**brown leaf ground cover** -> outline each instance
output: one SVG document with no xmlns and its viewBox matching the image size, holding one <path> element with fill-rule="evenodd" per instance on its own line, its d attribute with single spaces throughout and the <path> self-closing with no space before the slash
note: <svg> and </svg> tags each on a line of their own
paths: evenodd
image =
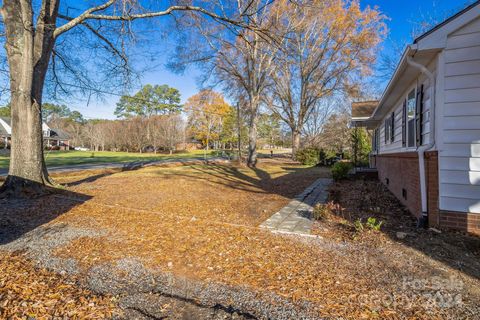
<svg viewBox="0 0 480 320">
<path fill-rule="evenodd" d="M 36 268 L 31 261 L 26 259 L 19 253 L 0 252 L 0 319 L 102 319 L 112 317 L 116 310 L 115 301 L 112 297 L 95 295 L 88 290 L 79 288 L 72 277 L 61 276 L 44 269 Z"/>
<path fill-rule="evenodd" d="M 93 197 L 89 204 L 105 204 L 124 208 L 154 211 L 161 215 L 205 219 L 213 221 L 252 226 L 257 226 L 283 206 L 288 203 L 290 199 L 319 178 L 330 176 L 327 168 L 307 168 L 285 159 L 279 160 L 264 159 L 256 169 L 252 169 L 228 165 L 167 165 L 151 167 L 136 171 L 117 172 L 113 171 L 99 172 L 93 175 L 88 172 L 57 177 L 57 181 L 70 185 L 70 191 Z M 84 179 L 89 183 L 78 183 Z"/>
<path fill-rule="evenodd" d="M 296 304 L 309 303 L 313 314 L 326 317 L 396 319 L 442 319 L 475 318 L 479 310 L 478 275 L 467 271 L 416 248 L 387 237 L 372 246 L 368 241 L 350 240 L 348 223 L 343 223 L 347 229 L 342 236 L 332 237 L 323 230 L 333 227 L 319 225 L 316 232 L 323 232 L 323 239 L 285 236 L 270 233 L 256 227 L 265 219 L 289 202 L 292 196 L 299 193 L 318 178 L 328 176 L 328 170 L 321 168 L 306 168 L 286 160 L 266 160 L 255 170 L 228 165 L 202 165 L 153 167 L 127 172 L 108 171 L 74 173 L 55 177 L 60 181 L 69 185 L 65 193 L 40 200 L 32 207 L 26 206 L 21 211 L 26 218 L 32 214 L 40 219 L 41 225 L 62 225 L 77 229 L 102 231 L 95 236 L 82 236 L 54 249 L 57 258 L 76 260 L 79 265 L 80 274 L 87 273 L 98 265 L 113 264 L 125 258 L 139 259 L 152 273 L 168 273 L 196 281 L 240 287 L 259 294 L 273 293 Z M 432 279 L 451 279 L 462 287 L 442 286 L 434 293 L 441 292 L 441 298 L 460 297 L 462 303 L 437 304 L 430 299 L 432 282 L 418 287 L 415 280 Z M 361 185 L 344 186 L 343 192 L 358 193 Z M 355 211 L 354 207 L 338 195 L 339 205 Z M 62 207 L 47 219 L 43 218 L 54 207 Z M 241 305 L 241 300 L 231 303 Z M 367 190 L 364 197 L 372 192 Z"/>
</svg>

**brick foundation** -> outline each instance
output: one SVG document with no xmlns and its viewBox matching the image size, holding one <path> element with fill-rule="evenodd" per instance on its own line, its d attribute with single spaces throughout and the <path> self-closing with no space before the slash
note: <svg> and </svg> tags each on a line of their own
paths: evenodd
<svg viewBox="0 0 480 320">
<path fill-rule="evenodd" d="M 406 152 L 404 153 L 384 154 L 375 156 L 374 160 L 378 171 L 379 180 L 388 187 L 388 188 L 409 210 L 418 219 L 421 215 L 421 199 L 419 173 L 418 154 L 415 152 Z M 439 211 L 439 202 L 438 156 L 436 151 L 432 151 L 425 154 L 425 159 L 427 182 L 428 206 L 429 226 L 445 229 L 453 229 L 480 235 L 480 214 L 470 213 Z"/>
</svg>

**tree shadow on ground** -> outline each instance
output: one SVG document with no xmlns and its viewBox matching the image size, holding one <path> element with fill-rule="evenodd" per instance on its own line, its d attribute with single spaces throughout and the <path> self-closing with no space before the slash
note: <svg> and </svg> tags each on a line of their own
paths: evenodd
<svg viewBox="0 0 480 320">
<path fill-rule="evenodd" d="M 273 194 L 277 194 L 288 198 L 292 198 L 301 192 L 318 178 L 326 177 L 330 174 L 318 171 L 318 174 L 312 172 L 312 168 L 283 166 L 278 168 L 286 173 L 280 176 L 272 177 L 272 174 L 260 167 L 250 168 L 245 168 L 229 165 L 215 164 L 211 164 L 207 166 L 191 166 L 192 173 L 186 173 L 176 172 L 172 176 L 166 175 L 165 178 L 181 177 L 198 180 L 206 181 L 231 188 L 235 190 L 256 193 Z M 245 173 L 250 169 L 252 174 Z"/>
<path fill-rule="evenodd" d="M 7 244 L 21 237 L 30 231 L 40 226 L 47 224 L 59 216 L 90 199 L 92 197 L 78 193 L 51 187 L 46 187 L 41 186 L 45 190 L 44 195 L 36 197 L 24 198 L 10 198 L 0 199 L 0 245 Z M 35 182 L 29 181 L 27 182 L 31 185 Z"/>
<path fill-rule="evenodd" d="M 69 183 L 65 183 L 64 186 L 69 187 L 77 186 L 86 183 L 90 183 L 105 177 L 113 175 L 113 174 L 125 171 L 126 170 L 107 170 L 109 171 L 99 173 L 94 175 L 88 176 L 85 178 L 74 181 Z"/>
<path fill-rule="evenodd" d="M 103 169 L 100 173 L 93 175 L 88 176 L 85 178 L 68 183 L 65 183 L 64 186 L 69 187 L 76 186 L 80 185 L 84 183 L 90 183 L 105 177 L 121 172 L 138 170 L 149 164 L 154 161 L 149 160 L 147 161 L 135 161 L 126 163 L 120 168 L 107 169 Z"/>
<path fill-rule="evenodd" d="M 370 217 L 374 217 L 379 221 L 383 221 L 380 231 L 393 241 L 414 249 L 433 259 L 474 278 L 480 279 L 480 237 L 459 232 L 442 230 L 441 232 L 417 228 L 417 221 L 392 193 L 378 180 L 365 180 L 350 180 L 338 182 L 331 187 L 329 200 L 339 205 L 343 210 L 332 210 L 335 214 L 349 221 L 351 225 L 360 218 L 364 223 Z"/>
</svg>

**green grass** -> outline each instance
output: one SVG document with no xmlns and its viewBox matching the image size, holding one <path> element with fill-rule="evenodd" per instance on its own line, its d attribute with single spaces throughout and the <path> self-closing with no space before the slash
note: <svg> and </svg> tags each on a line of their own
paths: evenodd
<svg viewBox="0 0 480 320">
<path fill-rule="evenodd" d="M 45 155 L 47 166 L 53 167 L 58 166 L 82 164 L 107 163 L 119 163 L 136 161 L 141 160 L 161 160 L 187 158 L 203 158 L 204 154 L 204 150 L 195 150 L 190 152 L 176 153 L 171 155 L 167 154 L 139 153 L 115 152 L 99 151 L 101 152 L 83 151 L 45 151 Z M 7 169 L 9 164 L 9 157 L 3 156 L 0 155 L 0 169 Z"/>
</svg>

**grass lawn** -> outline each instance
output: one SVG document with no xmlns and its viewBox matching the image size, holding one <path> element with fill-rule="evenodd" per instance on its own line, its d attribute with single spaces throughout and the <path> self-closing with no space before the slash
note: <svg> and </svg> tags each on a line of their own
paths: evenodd
<svg viewBox="0 0 480 320">
<path fill-rule="evenodd" d="M 329 169 L 303 166 L 284 158 L 270 159 L 261 159 L 257 168 L 253 169 L 224 164 L 160 165 L 132 171 L 102 170 L 54 174 L 55 180 L 67 185 L 62 195 L 52 195 L 24 202 L 2 203 L 0 207 L 0 247 L 14 243 L 13 249 L 39 258 L 41 263 L 61 269 L 76 266 L 76 277 L 86 277 L 93 290 L 121 296 L 135 295 L 135 300 L 153 299 L 161 293 L 170 297 L 177 296 L 206 305 L 238 308 L 258 318 L 430 319 L 463 318 L 477 314 L 480 295 L 478 273 L 468 272 L 462 267 L 467 252 L 465 248 L 453 244 L 445 245 L 436 233 L 428 233 L 420 239 L 426 247 L 436 247 L 439 256 L 430 256 L 428 252 L 378 232 L 355 238 L 331 236 L 327 229 L 352 228 L 347 220 L 340 225 L 320 224 L 317 231 L 325 236 L 317 238 L 277 234 L 258 228 L 259 224 L 281 208 L 319 177 L 329 177 Z M 434 283 L 426 282 L 419 289 L 416 280 L 450 280 L 453 276 L 461 285 L 462 305 L 454 304 L 449 310 L 430 303 L 428 296 Z M 368 201 L 377 201 L 378 189 L 369 189 L 362 193 L 363 184 L 352 184 L 351 190 L 355 196 Z M 464 252 L 456 255 L 453 263 L 448 263 L 442 258 L 455 256 L 451 252 Z M 365 208 L 349 207 L 352 211 L 369 210 L 369 202 Z M 470 261 L 475 261 L 478 253 L 468 252 Z M 476 261 L 468 270 L 480 270 Z M 165 303 L 165 312 L 175 312 Z M 194 291 L 187 284 L 199 284 Z M 442 294 L 452 294 L 448 287 Z M 347 184 L 343 192 L 351 192 Z M 151 302 L 143 310 L 151 310 Z M 275 313 L 261 313 L 276 309 Z M 131 309 L 140 310 L 137 304 Z M 339 209 L 347 203 L 340 202 Z M 107 285 L 99 290 L 98 285 Z"/>
<path fill-rule="evenodd" d="M 45 155 L 47 166 L 57 166 L 83 164 L 100 163 L 109 163 L 114 162 L 118 163 L 135 161 L 140 160 L 158 160 L 165 159 L 188 158 L 203 158 L 204 154 L 204 150 L 196 150 L 187 152 L 177 153 L 172 155 L 166 154 L 140 153 L 115 152 L 101 151 L 97 152 L 87 151 L 46 151 Z M 9 157 L 0 155 L 0 168 L 7 169 L 9 164 Z"/>
</svg>

